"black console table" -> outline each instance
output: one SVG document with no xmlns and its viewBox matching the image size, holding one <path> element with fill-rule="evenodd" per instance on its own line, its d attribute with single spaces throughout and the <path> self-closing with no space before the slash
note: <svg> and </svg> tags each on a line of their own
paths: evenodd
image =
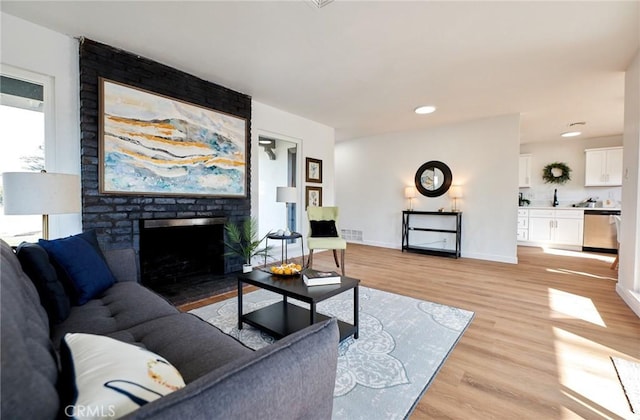
<svg viewBox="0 0 640 420">
<path fill-rule="evenodd" d="M 461 254 L 461 228 L 462 212 L 415 211 L 403 211 L 402 228 L 402 251 L 407 251 L 433 255 L 440 255 L 455 258 L 459 258 Z M 441 248 L 431 247 L 427 245 L 412 244 L 411 232 L 437 232 L 455 235 L 455 249 L 449 248 Z M 447 225 L 447 228 L 440 228 L 443 224 Z M 456 223 L 450 228 L 452 222 Z"/>
</svg>

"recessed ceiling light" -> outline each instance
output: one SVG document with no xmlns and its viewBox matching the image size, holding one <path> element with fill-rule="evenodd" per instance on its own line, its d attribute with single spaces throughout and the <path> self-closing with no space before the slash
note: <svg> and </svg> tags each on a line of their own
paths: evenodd
<svg viewBox="0 0 640 420">
<path fill-rule="evenodd" d="M 573 137 L 578 136 L 582 134 L 582 132 L 578 131 L 567 131 L 569 132 L 564 132 L 560 135 L 563 137 Z"/>
<path fill-rule="evenodd" d="M 583 133 L 578 129 L 582 126 L 586 125 L 586 123 L 584 122 L 576 122 L 568 124 L 569 130 L 562 133 L 561 136 L 564 137 L 575 137 L 580 135 Z"/>
<path fill-rule="evenodd" d="M 428 114 L 433 113 L 436 109 L 436 107 L 434 106 L 420 106 L 416 108 L 415 108 L 414 112 L 417 114 Z"/>
</svg>

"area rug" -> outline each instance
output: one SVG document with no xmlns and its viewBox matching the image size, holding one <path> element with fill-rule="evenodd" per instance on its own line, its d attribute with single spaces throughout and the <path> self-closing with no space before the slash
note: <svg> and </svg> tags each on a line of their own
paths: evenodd
<svg viewBox="0 0 640 420">
<path fill-rule="evenodd" d="M 611 357 L 619 379 L 630 406 L 632 412 L 636 414 L 640 414 L 640 363 L 634 362 L 616 357 Z"/>
<path fill-rule="evenodd" d="M 358 339 L 348 338 L 339 345 L 339 356 L 334 398 L 333 418 L 349 420 L 360 419 L 400 419 L 408 417 L 423 394 L 474 317 L 473 312 L 444 305 L 403 296 L 360 286 L 360 333 Z M 273 342 L 273 338 L 245 324 L 242 330 L 237 330 L 237 301 L 236 297 L 190 311 L 254 349 L 258 349 Z M 353 323 L 353 293 L 346 292 L 316 305 L 318 312 Z M 243 313 L 249 312 L 282 300 L 281 296 L 262 289 L 243 295 Z M 308 308 L 308 305 L 289 298 L 289 302 Z"/>
</svg>

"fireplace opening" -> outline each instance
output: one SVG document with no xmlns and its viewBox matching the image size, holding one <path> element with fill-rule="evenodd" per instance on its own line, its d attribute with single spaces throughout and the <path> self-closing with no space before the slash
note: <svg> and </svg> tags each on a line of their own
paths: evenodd
<svg viewBox="0 0 640 420">
<path fill-rule="evenodd" d="M 173 219 L 149 219 L 140 221 L 140 264 L 142 284 L 161 294 L 175 304 L 182 304 L 229 290 L 233 287 L 234 281 L 225 275 L 224 244 L 224 229 L 225 217 L 209 217 L 205 218 Z"/>
</svg>

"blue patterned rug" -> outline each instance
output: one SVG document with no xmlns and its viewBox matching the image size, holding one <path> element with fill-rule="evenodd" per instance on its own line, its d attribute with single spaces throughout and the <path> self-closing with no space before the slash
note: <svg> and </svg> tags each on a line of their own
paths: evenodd
<svg viewBox="0 0 640 420">
<path fill-rule="evenodd" d="M 610 357 L 613 363 L 620 382 L 630 407 L 631 411 L 640 417 L 640 363 L 616 357 Z"/>
<path fill-rule="evenodd" d="M 334 396 L 333 419 L 400 419 L 408 417 L 419 400 L 474 317 L 473 312 L 364 287 L 360 287 L 360 339 L 349 338 L 340 344 L 337 375 Z M 237 328 L 237 308 L 236 297 L 190 311 L 256 350 L 273 342 L 273 338 L 245 324 L 240 332 Z M 346 292 L 318 304 L 317 311 L 349 322 L 353 321 L 353 292 Z M 281 300 L 281 296 L 264 290 L 259 290 L 243 296 L 244 314 Z M 292 303 L 309 306 L 291 299 Z"/>
</svg>

